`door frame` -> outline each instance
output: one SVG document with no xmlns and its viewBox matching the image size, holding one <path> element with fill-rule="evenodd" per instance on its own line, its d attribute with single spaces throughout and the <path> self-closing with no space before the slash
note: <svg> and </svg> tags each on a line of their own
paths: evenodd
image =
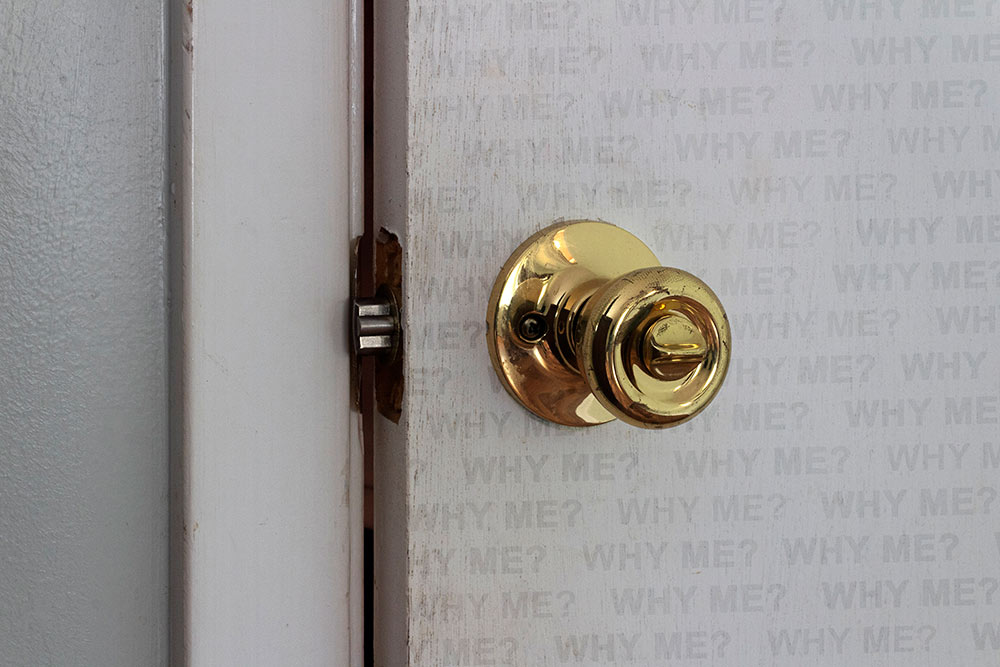
<svg viewBox="0 0 1000 667">
<path fill-rule="evenodd" d="M 360 3 L 353 0 L 295 0 L 251 8 L 236 0 L 209 2 L 169 1 L 170 88 L 171 430 L 171 664 L 361 664 L 363 641 L 362 459 L 359 421 L 350 403 L 348 326 L 351 241 L 362 229 L 360 63 Z"/>
</svg>

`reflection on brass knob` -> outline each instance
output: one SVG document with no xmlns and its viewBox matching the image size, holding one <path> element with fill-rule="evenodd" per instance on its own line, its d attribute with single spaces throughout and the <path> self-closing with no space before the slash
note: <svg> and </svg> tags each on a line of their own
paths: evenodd
<svg viewBox="0 0 1000 667">
<path fill-rule="evenodd" d="M 653 252 L 630 233 L 606 222 L 577 221 L 558 223 L 535 234 L 515 251 L 500 272 L 491 295 L 487 317 L 489 348 L 494 367 L 508 392 L 536 415 L 567 426 L 588 426 L 619 419 L 636 426 L 660 428 L 678 425 L 700 412 L 718 392 L 725 377 L 730 357 L 731 335 L 727 317 L 719 299 L 703 281 L 679 269 L 661 267 Z"/>
</svg>

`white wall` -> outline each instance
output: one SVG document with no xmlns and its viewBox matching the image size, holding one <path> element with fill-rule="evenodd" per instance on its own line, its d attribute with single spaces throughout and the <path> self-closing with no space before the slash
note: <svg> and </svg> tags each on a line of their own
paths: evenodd
<svg viewBox="0 0 1000 667">
<path fill-rule="evenodd" d="M 4 0 L 0 5 L 0 661 L 5 665 L 154 665 L 166 663 L 167 557 L 167 454 L 164 285 L 162 2 Z"/>
</svg>

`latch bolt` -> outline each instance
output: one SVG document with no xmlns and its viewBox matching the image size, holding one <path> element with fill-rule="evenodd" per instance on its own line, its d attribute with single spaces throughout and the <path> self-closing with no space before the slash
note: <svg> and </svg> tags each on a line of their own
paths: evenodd
<svg viewBox="0 0 1000 667">
<path fill-rule="evenodd" d="M 397 344 L 400 331 L 398 309 L 390 293 L 387 290 L 372 298 L 358 298 L 354 300 L 353 309 L 354 346 L 358 355 L 380 354 L 393 351 Z"/>
</svg>

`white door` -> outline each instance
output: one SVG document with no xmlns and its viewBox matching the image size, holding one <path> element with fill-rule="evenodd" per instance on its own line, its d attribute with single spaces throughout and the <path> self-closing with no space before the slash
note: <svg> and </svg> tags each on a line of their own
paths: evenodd
<svg viewBox="0 0 1000 667">
<path fill-rule="evenodd" d="M 405 400 L 401 422 L 379 426 L 376 513 L 379 663 L 389 665 L 702 664 L 724 665 L 988 665 L 1000 657 L 1000 484 L 1000 352 L 996 351 L 1000 284 L 998 67 L 1000 6 L 991 0 L 656 0 L 493 2 L 384 1 L 376 5 L 376 224 L 400 234 L 404 251 Z M 590 429 L 560 427 L 537 420 L 502 390 L 487 351 L 484 320 L 493 280 L 517 244 L 558 218 L 612 221 L 645 241 L 665 265 L 686 269 L 713 287 L 728 311 L 734 341 L 729 376 L 710 408 L 682 427 L 649 431 L 616 422 Z"/>
</svg>

